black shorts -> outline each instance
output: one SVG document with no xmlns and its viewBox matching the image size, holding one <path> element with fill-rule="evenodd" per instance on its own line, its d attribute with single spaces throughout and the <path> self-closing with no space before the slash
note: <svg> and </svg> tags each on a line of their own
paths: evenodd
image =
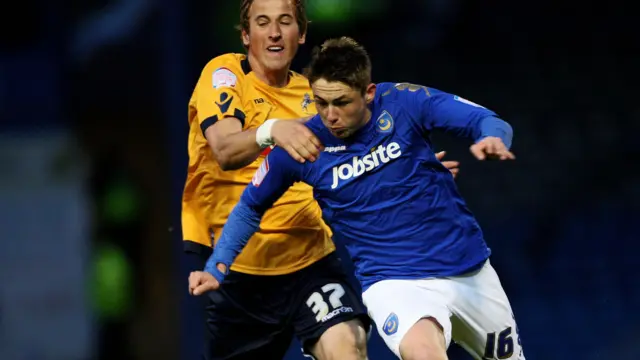
<svg viewBox="0 0 640 360">
<path fill-rule="evenodd" d="M 283 358 L 291 343 L 293 336 L 297 336 L 306 352 L 316 342 L 323 333 L 333 325 L 357 318 L 362 322 L 367 331 L 371 322 L 361 301 L 361 294 L 350 282 L 336 253 L 332 253 L 308 267 L 291 274 L 272 276 L 251 275 L 232 271 L 227 275 L 220 290 L 208 293 L 209 300 L 206 310 L 207 321 L 204 360 L 221 359 L 243 359 L 279 360 Z"/>
</svg>

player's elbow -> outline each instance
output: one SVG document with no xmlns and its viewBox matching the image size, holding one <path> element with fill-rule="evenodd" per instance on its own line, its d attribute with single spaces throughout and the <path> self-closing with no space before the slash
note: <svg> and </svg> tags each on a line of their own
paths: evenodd
<svg viewBox="0 0 640 360">
<path fill-rule="evenodd" d="M 217 141 L 208 141 L 213 157 L 221 169 L 224 171 L 236 170 L 243 167 L 242 164 L 238 164 L 238 162 L 234 160 L 234 155 L 231 151 L 230 147 L 226 145 L 222 138 Z"/>
<path fill-rule="evenodd" d="M 226 171 L 236 170 L 242 168 L 244 164 L 239 163 L 236 161 L 234 161 L 232 154 L 227 152 L 222 149 L 218 149 L 212 146 L 212 151 L 215 159 L 219 166 L 221 170 Z"/>
</svg>

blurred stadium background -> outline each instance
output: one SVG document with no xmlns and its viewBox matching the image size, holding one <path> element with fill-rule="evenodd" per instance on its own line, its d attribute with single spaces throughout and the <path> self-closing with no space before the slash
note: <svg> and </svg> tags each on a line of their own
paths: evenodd
<svg viewBox="0 0 640 360">
<path fill-rule="evenodd" d="M 186 168 L 187 100 L 205 62 L 224 52 L 243 51 L 237 34 L 238 2 L 217 0 L 94 0 L 58 2 L 24 0 L 3 5 L 0 17 L 0 360 L 197 359 L 201 346 L 199 300 L 187 296 L 188 263 L 181 254 L 179 203 Z M 640 299 L 639 264 L 640 175 L 637 170 L 640 119 L 637 84 L 640 59 L 635 16 L 618 1 L 586 3 L 550 1 L 376 0 L 309 0 L 310 34 L 293 68 L 302 69 L 312 46 L 331 36 L 350 35 L 368 47 L 373 60 L 375 81 L 408 81 L 451 91 L 495 110 L 514 125 L 517 161 L 511 164 L 477 163 L 470 158 L 466 144 L 439 136 L 436 143 L 463 164 L 458 184 L 484 228 L 498 270 L 515 310 L 528 359 L 640 360 Z M 376 335 L 370 345 L 372 360 L 393 358 Z M 295 344 L 287 359 L 302 359 Z M 454 347 L 451 359 L 469 359 Z"/>
</svg>

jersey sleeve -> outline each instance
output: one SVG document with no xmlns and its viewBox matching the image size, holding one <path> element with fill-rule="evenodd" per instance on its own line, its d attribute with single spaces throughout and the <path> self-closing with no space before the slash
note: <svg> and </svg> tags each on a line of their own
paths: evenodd
<svg viewBox="0 0 640 360">
<path fill-rule="evenodd" d="M 196 108 L 198 121 L 203 134 L 207 128 L 222 119 L 229 117 L 234 117 L 241 121 L 243 128 L 245 121 L 245 111 L 242 104 L 242 82 L 244 79 L 244 73 L 237 58 L 229 55 L 224 55 L 214 59 L 206 65 L 196 86 L 194 93 L 193 104 Z"/>
<path fill-rule="evenodd" d="M 243 202 L 260 213 L 264 213 L 268 209 L 296 182 L 303 181 L 302 177 L 304 164 L 299 163 L 292 158 L 286 151 L 276 146 L 265 159 L 254 175 L 251 182 L 246 188 L 241 198 Z"/>
<path fill-rule="evenodd" d="M 212 274 L 218 281 L 222 282 L 225 274 L 221 273 L 217 268 L 217 264 L 225 264 L 228 269 L 252 236 L 259 228 L 260 221 L 263 215 L 285 192 L 293 183 L 301 180 L 301 176 L 304 165 L 297 162 L 293 159 L 283 149 L 275 148 L 265 159 L 255 174 L 251 182 L 244 191 L 239 203 L 233 209 L 224 227 L 220 238 L 215 246 L 213 253 L 207 262 L 204 270 Z"/>
<path fill-rule="evenodd" d="M 483 121 L 488 118 L 497 118 L 496 113 L 482 106 L 458 96 L 432 88 L 422 87 L 422 91 L 415 91 L 405 95 L 410 97 L 409 102 L 416 112 L 422 126 L 426 131 L 441 130 L 455 136 L 460 137 L 471 138 L 477 141 L 483 137 Z"/>
</svg>

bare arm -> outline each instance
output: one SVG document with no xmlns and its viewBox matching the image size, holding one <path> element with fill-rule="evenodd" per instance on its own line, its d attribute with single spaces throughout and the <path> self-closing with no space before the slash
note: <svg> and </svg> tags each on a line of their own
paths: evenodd
<svg viewBox="0 0 640 360">
<path fill-rule="evenodd" d="M 263 149 L 256 143 L 256 129 L 250 129 L 243 131 L 240 120 L 231 117 L 220 120 L 206 129 L 205 136 L 217 162 L 224 171 L 240 169 L 255 161 Z"/>
<path fill-rule="evenodd" d="M 258 145 L 256 138 L 257 129 L 243 130 L 241 123 L 237 118 L 229 117 L 217 122 L 205 130 L 205 136 L 220 167 L 225 171 L 243 168 L 255 160 L 264 149 Z M 323 148 L 321 143 L 301 121 L 294 121 L 280 120 L 274 122 L 269 132 L 273 142 L 284 149 L 296 160 L 302 163 L 306 161 L 315 161 Z"/>
</svg>

